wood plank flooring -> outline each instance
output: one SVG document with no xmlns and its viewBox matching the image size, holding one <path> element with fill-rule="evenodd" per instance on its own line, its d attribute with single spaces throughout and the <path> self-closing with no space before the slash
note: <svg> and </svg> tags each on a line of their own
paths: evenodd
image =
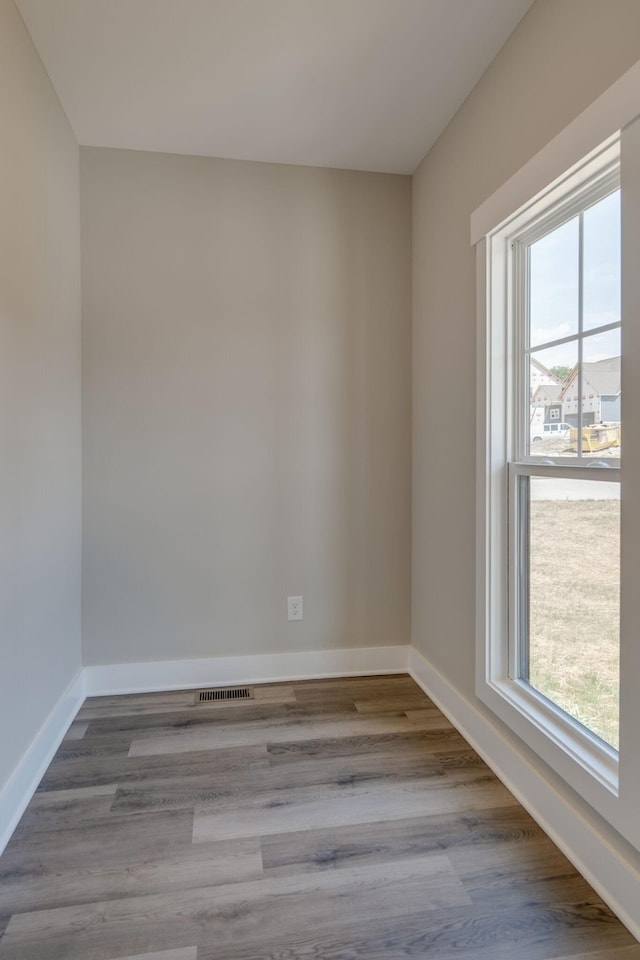
<svg viewBox="0 0 640 960">
<path fill-rule="evenodd" d="M 258 686 L 251 701 L 195 705 L 192 691 L 89 699 L 82 707 L 0 861 L 0 960 L 401 960 L 640 960 L 640 946 L 418 687 L 406 675 Z"/>
</svg>

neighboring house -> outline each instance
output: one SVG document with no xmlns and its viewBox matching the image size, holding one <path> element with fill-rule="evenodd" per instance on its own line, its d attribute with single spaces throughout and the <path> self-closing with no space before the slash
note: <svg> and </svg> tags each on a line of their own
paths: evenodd
<svg viewBox="0 0 640 960">
<path fill-rule="evenodd" d="M 621 418 L 621 377 L 620 356 L 593 362 L 584 362 L 582 366 L 582 405 L 584 425 L 602 422 L 619 422 Z M 562 391 L 560 398 L 562 405 L 562 419 L 573 426 L 578 426 L 578 366 L 576 365 Z"/>
<path fill-rule="evenodd" d="M 564 385 L 563 381 L 532 356 L 530 364 L 530 379 L 529 383 L 530 395 L 530 421 L 531 429 L 541 429 L 543 424 L 553 421 L 562 421 L 562 405 L 560 398 Z"/>
<path fill-rule="evenodd" d="M 562 386 L 563 381 L 554 374 L 535 358 L 532 355 L 530 363 L 530 382 L 529 380 L 530 396 L 533 398 L 538 388 L 543 385 L 558 385 Z"/>
</svg>

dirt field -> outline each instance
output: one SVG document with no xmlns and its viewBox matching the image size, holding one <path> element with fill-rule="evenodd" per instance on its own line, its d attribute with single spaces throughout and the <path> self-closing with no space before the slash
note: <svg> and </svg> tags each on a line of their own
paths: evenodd
<svg viewBox="0 0 640 960">
<path fill-rule="evenodd" d="M 531 503 L 530 683 L 617 749 L 619 726 L 619 593 L 620 562 L 619 501 L 535 501 Z"/>
<path fill-rule="evenodd" d="M 568 440 L 545 439 L 530 444 L 530 453 L 533 456 L 556 457 L 576 457 L 576 450 Z M 586 458 L 603 459 L 620 459 L 621 453 L 621 446 L 616 447 L 611 447 L 598 451 L 590 452 L 585 448 L 582 455 Z"/>
</svg>

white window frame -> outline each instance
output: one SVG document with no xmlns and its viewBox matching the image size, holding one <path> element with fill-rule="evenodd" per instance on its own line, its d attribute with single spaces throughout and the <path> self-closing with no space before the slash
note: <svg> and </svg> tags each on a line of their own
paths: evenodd
<svg viewBox="0 0 640 960">
<path fill-rule="evenodd" d="M 528 746 L 628 840 L 640 849 L 640 753 L 635 746 L 640 725 L 640 645 L 637 641 L 640 600 L 634 573 L 640 566 L 640 528 L 638 494 L 633 503 L 625 501 L 625 489 L 640 491 L 640 386 L 638 375 L 625 382 L 625 438 L 622 498 L 621 700 L 620 753 L 609 747 L 528 685 L 513 680 L 513 635 L 508 619 L 515 614 L 508 595 L 517 545 L 509 542 L 509 487 L 523 473 L 556 473 L 536 456 L 521 457 L 508 469 L 507 464 L 522 447 L 523 424 L 516 426 L 513 417 L 513 259 L 510 253 L 510 241 L 547 214 L 551 207 L 568 203 L 585 189 L 583 184 L 608 175 L 622 150 L 622 190 L 628 206 L 637 201 L 635 209 L 623 211 L 623 369 L 640 369 L 640 313 L 640 280 L 636 264 L 640 241 L 640 121 L 633 123 L 640 110 L 640 65 L 637 65 L 471 216 L 472 243 L 476 246 L 478 326 L 477 481 L 477 629 L 476 694 Z M 618 468 L 576 464 L 571 458 L 562 458 L 563 476 L 602 480 L 619 480 Z"/>
<path fill-rule="evenodd" d="M 525 332 L 520 285 L 526 281 L 524 261 L 527 244 L 581 210 L 589 199 L 599 195 L 600 183 L 618 185 L 612 176 L 619 159 L 619 142 L 617 138 L 600 149 L 567 180 L 492 232 L 485 240 L 484 262 L 487 272 L 486 340 L 483 351 L 487 364 L 487 405 L 490 412 L 485 437 L 490 444 L 493 467 L 488 485 L 491 500 L 488 568 L 491 590 L 496 591 L 489 609 L 484 677 L 479 692 L 482 699 L 547 761 L 572 781 L 579 771 L 589 779 L 579 785 L 583 794 L 590 779 L 616 797 L 618 793 L 619 754 L 527 684 L 517 678 L 517 648 L 519 628 L 518 577 L 519 556 L 516 485 L 520 476 L 555 476 L 559 467 L 545 464 L 545 458 L 529 454 L 525 410 L 521 398 L 526 391 L 526 357 L 522 343 Z M 562 457 L 562 475 L 571 478 L 619 481 L 619 469 L 603 466 L 586 466 L 578 458 Z"/>
<path fill-rule="evenodd" d="M 507 243 L 513 277 L 505 310 L 507 321 L 507 390 L 511 409 L 515 415 L 512 438 L 507 437 L 507 521 L 509 533 L 508 560 L 508 606 L 509 610 L 508 641 L 508 676 L 496 680 L 499 690 L 508 685 L 510 699 L 532 722 L 538 725 L 605 787 L 618 795 L 618 752 L 608 745 L 519 678 L 522 624 L 521 585 L 522 546 L 520 541 L 519 502 L 519 477 L 558 477 L 620 483 L 620 467 L 614 462 L 563 456 L 554 465 L 531 449 L 528 404 L 526 400 L 530 357 L 526 351 L 526 306 L 528 279 L 527 252 L 529 245 L 619 188 L 619 145 L 616 141 L 595 156 L 576 176 L 577 183 L 564 184 L 565 196 L 548 198 L 547 210 L 515 218 L 509 226 L 496 233 L 491 241 Z M 579 344 L 577 358 L 581 362 L 583 340 L 620 327 L 620 323 L 612 323 L 584 331 L 580 309 L 578 331 L 558 342 L 574 340 Z M 544 349 L 549 349 L 550 343 L 539 345 Z M 581 431 L 577 431 L 580 449 Z"/>
</svg>

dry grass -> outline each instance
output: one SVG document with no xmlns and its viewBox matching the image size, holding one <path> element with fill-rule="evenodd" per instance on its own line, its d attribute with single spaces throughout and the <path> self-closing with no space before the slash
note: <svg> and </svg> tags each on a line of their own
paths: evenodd
<svg viewBox="0 0 640 960">
<path fill-rule="evenodd" d="M 531 503 L 530 680 L 532 685 L 613 746 L 618 747 L 619 721 L 619 596 L 620 562 L 619 501 L 593 500 L 589 501 L 535 501 Z"/>
</svg>

